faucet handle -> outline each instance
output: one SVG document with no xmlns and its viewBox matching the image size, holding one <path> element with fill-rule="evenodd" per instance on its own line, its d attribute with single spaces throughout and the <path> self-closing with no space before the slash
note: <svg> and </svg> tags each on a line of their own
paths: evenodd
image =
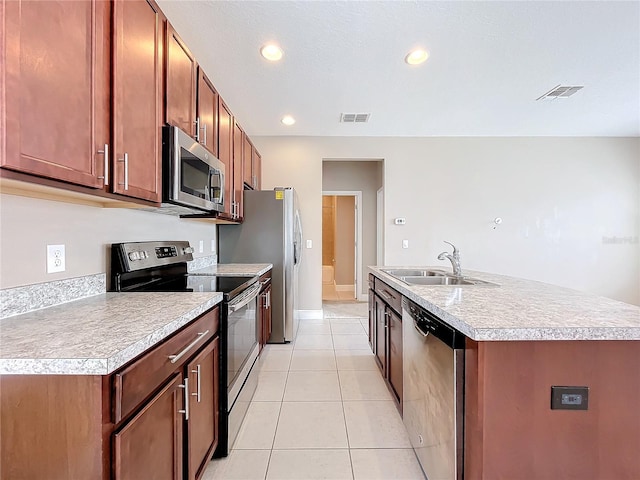
<svg viewBox="0 0 640 480">
<path fill-rule="evenodd" d="M 459 251 L 457 247 L 452 243 L 447 241 L 444 241 L 444 243 L 446 243 L 452 246 L 453 248 L 453 255 L 455 256 L 459 255 Z"/>
</svg>

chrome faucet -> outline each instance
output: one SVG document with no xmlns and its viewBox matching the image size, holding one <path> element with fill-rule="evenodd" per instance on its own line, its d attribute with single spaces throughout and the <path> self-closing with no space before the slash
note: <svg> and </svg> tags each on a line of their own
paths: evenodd
<svg viewBox="0 0 640 480">
<path fill-rule="evenodd" d="M 460 264 L 460 256 L 458 248 L 449 241 L 443 241 L 453 247 L 453 253 L 449 254 L 447 251 L 443 252 L 438 255 L 438 260 L 443 260 L 447 259 L 451 262 L 453 271 L 453 276 L 458 277 L 462 277 L 462 272 Z"/>
</svg>

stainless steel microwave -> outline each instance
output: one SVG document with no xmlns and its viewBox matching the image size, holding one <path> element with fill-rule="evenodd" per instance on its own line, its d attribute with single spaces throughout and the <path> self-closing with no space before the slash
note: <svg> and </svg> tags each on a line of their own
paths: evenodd
<svg viewBox="0 0 640 480">
<path fill-rule="evenodd" d="M 164 126 L 163 131 L 163 202 L 208 212 L 218 212 L 224 210 L 224 182 L 225 168 L 223 163 L 212 153 L 182 130 L 174 126 Z"/>
</svg>

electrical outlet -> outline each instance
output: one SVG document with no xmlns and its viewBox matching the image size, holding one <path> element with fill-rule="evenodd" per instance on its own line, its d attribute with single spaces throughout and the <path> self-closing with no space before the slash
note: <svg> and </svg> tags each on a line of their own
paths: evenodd
<svg viewBox="0 0 640 480">
<path fill-rule="evenodd" d="M 307 249 L 311 249 L 312 247 L 312 241 L 313 240 L 310 239 L 306 240 L 306 247 Z"/>
<path fill-rule="evenodd" d="M 405 240 L 402 240 L 402 248 L 404 249 L 408 249 L 409 247 L 409 241 L 407 239 L 403 239 Z"/>
<path fill-rule="evenodd" d="M 66 267 L 65 256 L 65 245 L 47 245 L 47 273 L 64 272 Z"/>
<path fill-rule="evenodd" d="M 203 253 L 204 249 L 204 240 L 200 240 L 199 243 L 199 253 Z"/>
</svg>

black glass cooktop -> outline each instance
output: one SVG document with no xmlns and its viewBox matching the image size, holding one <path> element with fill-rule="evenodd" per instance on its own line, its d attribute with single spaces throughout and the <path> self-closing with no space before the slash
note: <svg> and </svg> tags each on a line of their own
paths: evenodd
<svg viewBox="0 0 640 480">
<path fill-rule="evenodd" d="M 171 277 L 159 278 L 134 288 L 129 289 L 129 291 L 165 292 L 223 292 L 225 301 L 234 297 L 251 285 L 257 281 L 257 277 L 223 276 L 182 275 Z"/>
</svg>

